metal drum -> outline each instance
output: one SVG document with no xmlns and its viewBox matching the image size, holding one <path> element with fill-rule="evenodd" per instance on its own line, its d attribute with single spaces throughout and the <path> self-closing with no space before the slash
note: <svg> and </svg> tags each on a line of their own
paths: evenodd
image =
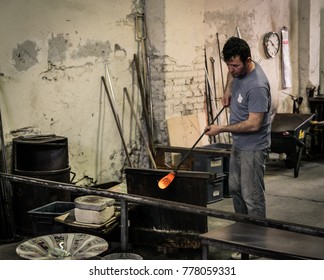
<svg viewBox="0 0 324 280">
<path fill-rule="evenodd" d="M 13 138 L 12 167 L 12 173 L 18 175 L 42 179 L 52 181 L 70 183 L 70 170 L 68 154 L 68 141 L 66 137 L 51 135 L 43 135 L 39 136 L 32 136 Z M 55 201 L 71 201 L 71 193 L 68 191 L 36 186 L 29 184 L 13 183 L 13 198 L 15 223 L 17 232 L 23 234 L 32 234 L 32 219 L 28 213 L 28 211 Z"/>
</svg>

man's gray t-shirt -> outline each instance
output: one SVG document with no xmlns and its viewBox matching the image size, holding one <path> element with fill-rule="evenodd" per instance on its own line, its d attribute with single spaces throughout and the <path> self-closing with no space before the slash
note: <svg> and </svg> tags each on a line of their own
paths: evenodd
<svg viewBox="0 0 324 280">
<path fill-rule="evenodd" d="M 254 70 L 243 78 L 236 78 L 233 80 L 231 101 L 230 110 L 230 123 L 233 124 L 247 120 L 250 112 L 264 112 L 263 120 L 260 128 L 258 132 L 238 133 L 232 133 L 233 139 L 233 146 L 243 150 L 249 151 L 260 150 L 270 148 L 271 140 L 271 122 L 270 109 L 271 103 L 270 86 L 267 78 L 260 65 L 255 62 L 255 66 Z"/>
</svg>

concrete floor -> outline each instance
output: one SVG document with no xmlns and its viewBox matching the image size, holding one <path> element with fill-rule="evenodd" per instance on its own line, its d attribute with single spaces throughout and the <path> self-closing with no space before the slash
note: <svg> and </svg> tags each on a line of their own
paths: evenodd
<svg viewBox="0 0 324 280">
<path fill-rule="evenodd" d="M 324 228 L 324 159 L 304 159 L 301 163 L 298 177 L 294 179 L 294 171 L 286 167 L 283 161 L 279 159 L 278 155 L 273 154 L 267 164 L 266 174 L 265 178 L 266 184 L 267 218 L 323 228 Z M 180 251 L 166 252 L 161 249 L 143 248 L 133 248 L 133 253 L 137 253 L 145 259 L 200 259 L 201 256 L 199 251 Z M 17 245 L 24 240 L 20 240 L 16 243 L 4 244 L 0 244 L 0 260 L 17 260 L 21 259 L 15 252 Z M 218 202 L 208 205 L 208 207 L 225 211 L 233 212 L 232 198 L 225 198 Z M 229 259 L 232 252 L 216 250 L 211 248 L 210 253 L 213 259 Z M 210 229 L 227 225 L 233 222 L 214 218 L 209 218 L 208 225 Z"/>
</svg>

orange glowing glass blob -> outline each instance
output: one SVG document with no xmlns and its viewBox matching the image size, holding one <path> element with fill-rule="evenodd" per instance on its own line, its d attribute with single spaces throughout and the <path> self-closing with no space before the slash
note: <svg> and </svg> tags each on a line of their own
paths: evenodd
<svg viewBox="0 0 324 280">
<path fill-rule="evenodd" d="M 164 189 L 168 187 L 171 183 L 175 177 L 176 173 L 175 172 L 171 172 L 164 177 L 158 182 L 158 185 L 160 189 Z"/>
</svg>

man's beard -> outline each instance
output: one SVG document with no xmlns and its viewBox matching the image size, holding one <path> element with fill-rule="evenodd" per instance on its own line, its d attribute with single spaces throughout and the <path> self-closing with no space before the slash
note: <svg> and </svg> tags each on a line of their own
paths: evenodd
<svg viewBox="0 0 324 280">
<path fill-rule="evenodd" d="M 234 75 L 233 76 L 232 74 L 233 78 L 243 79 L 247 74 L 247 68 L 248 67 L 244 66 L 244 71 L 242 73 Z"/>
</svg>

